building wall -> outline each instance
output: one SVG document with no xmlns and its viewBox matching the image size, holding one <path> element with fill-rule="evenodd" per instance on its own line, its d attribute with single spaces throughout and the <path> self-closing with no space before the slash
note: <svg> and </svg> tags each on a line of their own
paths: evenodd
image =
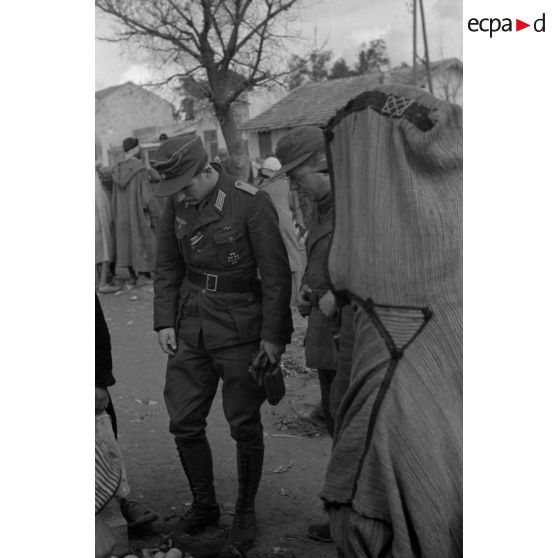
<svg viewBox="0 0 558 558">
<path fill-rule="evenodd" d="M 140 87 L 130 84 L 124 84 L 123 86 L 109 93 L 106 97 L 96 100 L 96 136 L 101 145 L 101 149 L 103 156 L 103 164 L 108 164 L 108 148 L 121 146 L 123 139 L 134 134 L 134 130 L 152 127 L 160 127 L 175 122 L 173 106 L 162 98 Z"/>
<path fill-rule="evenodd" d="M 246 132 L 250 157 L 251 161 L 259 161 L 264 158 L 267 154 L 260 152 L 259 139 L 257 131 L 247 130 Z M 276 146 L 279 139 L 287 133 L 291 128 L 282 128 L 271 130 L 271 141 L 272 151 L 275 152 Z"/>
<path fill-rule="evenodd" d="M 209 113 L 205 113 L 198 121 L 197 128 L 197 133 L 203 140 L 205 131 L 217 131 L 217 137 L 218 149 L 221 151 L 227 151 L 226 143 L 219 124 L 217 119 Z"/>
<path fill-rule="evenodd" d="M 244 122 L 258 115 L 280 100 L 288 92 L 281 90 L 269 90 L 261 88 L 244 94 L 237 107 L 240 121 Z M 194 108 L 195 118 L 191 128 L 204 140 L 204 131 L 217 131 L 218 148 L 222 153 L 227 151 L 226 143 L 220 126 L 217 118 L 213 116 L 212 110 L 205 100 L 197 100 Z M 242 131 L 243 139 L 247 140 L 250 157 L 251 161 L 259 157 L 259 149 L 257 133 L 255 137 L 251 134 Z"/>
</svg>

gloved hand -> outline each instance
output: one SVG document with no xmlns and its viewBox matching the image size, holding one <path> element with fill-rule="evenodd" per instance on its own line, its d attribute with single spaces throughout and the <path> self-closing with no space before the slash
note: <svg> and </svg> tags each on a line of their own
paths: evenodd
<svg viewBox="0 0 558 558">
<path fill-rule="evenodd" d="M 263 348 L 260 348 L 253 357 L 249 369 L 249 373 L 257 384 L 263 387 L 267 401 L 272 405 L 278 404 L 284 396 L 286 389 L 281 368 L 277 363 L 271 362 L 267 354 Z"/>
</svg>

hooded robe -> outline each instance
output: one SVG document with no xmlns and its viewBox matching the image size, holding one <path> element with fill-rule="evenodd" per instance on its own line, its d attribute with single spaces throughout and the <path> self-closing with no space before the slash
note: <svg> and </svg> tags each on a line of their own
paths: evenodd
<svg viewBox="0 0 558 558">
<path fill-rule="evenodd" d="M 112 224 L 111 203 L 109 197 L 102 185 L 97 171 L 95 171 L 95 263 L 98 264 L 105 262 L 112 262 L 114 258 L 114 245 L 112 231 Z"/>
<path fill-rule="evenodd" d="M 117 267 L 131 267 L 137 272 L 153 272 L 156 243 L 155 237 L 156 217 L 152 212 L 153 203 L 152 198 L 152 193 L 148 178 L 148 171 L 141 161 L 134 157 L 115 165 L 113 172 L 112 208 L 115 227 L 116 263 Z"/>
<path fill-rule="evenodd" d="M 304 247 L 301 246 L 295 224 L 294 216 L 290 207 L 290 188 L 288 180 L 284 175 L 273 179 L 266 178 L 259 187 L 263 191 L 268 193 L 274 205 L 278 215 L 280 231 L 286 247 L 289 260 L 290 268 L 292 272 L 300 272 L 304 271 L 305 265 L 305 254 Z"/>
</svg>

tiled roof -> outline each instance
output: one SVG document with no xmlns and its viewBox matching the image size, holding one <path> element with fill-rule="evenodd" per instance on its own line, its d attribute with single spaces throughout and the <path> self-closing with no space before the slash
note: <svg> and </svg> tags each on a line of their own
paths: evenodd
<svg viewBox="0 0 558 558">
<path fill-rule="evenodd" d="M 108 87 L 104 89 L 96 91 L 95 94 L 96 99 L 101 100 L 120 88 L 126 86 L 131 85 L 135 86 L 136 85 L 131 82 L 126 82 L 126 83 Z"/>
<path fill-rule="evenodd" d="M 259 115 L 243 124 L 242 128 L 246 130 L 268 130 L 306 125 L 324 126 L 332 116 L 350 100 L 359 94 L 380 84 L 382 79 L 387 83 L 411 84 L 413 79 L 413 72 L 412 67 L 398 67 L 383 75 L 372 74 L 305 84 L 296 88 L 280 101 Z M 454 66 L 462 70 L 462 63 L 454 58 L 431 63 L 431 71 L 435 74 Z M 426 83 L 426 71 L 424 67 L 417 65 L 417 85 L 420 86 Z"/>
<path fill-rule="evenodd" d="M 141 86 L 137 85 L 129 81 L 122 84 L 117 85 L 108 87 L 104 89 L 96 91 L 95 94 L 96 101 L 100 101 L 104 99 L 114 92 L 122 88 L 133 88 L 129 91 L 139 91 L 157 98 L 160 101 L 165 103 L 170 106 L 174 111 L 174 107 L 171 102 L 170 102 L 159 95 Z"/>
</svg>

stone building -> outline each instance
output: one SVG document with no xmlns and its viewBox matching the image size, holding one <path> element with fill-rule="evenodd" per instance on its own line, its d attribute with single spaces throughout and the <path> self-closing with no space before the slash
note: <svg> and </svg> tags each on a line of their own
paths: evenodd
<svg viewBox="0 0 558 558">
<path fill-rule="evenodd" d="M 155 94 L 130 82 L 110 87 L 95 92 L 95 130 L 96 160 L 101 161 L 105 165 L 114 164 L 115 160 L 111 160 L 110 152 L 116 153 L 120 150 L 123 139 L 129 136 L 138 137 L 141 141 L 145 138 L 150 138 L 157 135 L 158 131 L 176 122 L 176 113 L 172 104 Z"/>
</svg>

